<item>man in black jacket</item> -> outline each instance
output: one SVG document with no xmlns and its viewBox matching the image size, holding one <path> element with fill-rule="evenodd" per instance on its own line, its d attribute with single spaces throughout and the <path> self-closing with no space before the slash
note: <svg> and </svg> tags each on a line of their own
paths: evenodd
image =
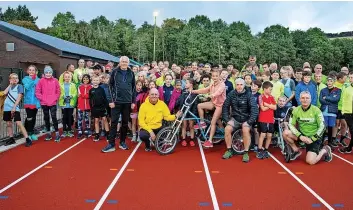
<svg viewBox="0 0 353 210">
<path fill-rule="evenodd" d="M 121 116 L 120 143 L 119 148 L 125 150 L 129 149 L 128 148 L 125 141 L 127 135 L 129 118 L 131 109 L 133 109 L 135 105 L 135 78 L 134 74 L 128 66 L 129 64 L 129 58 L 126 56 L 122 56 L 118 67 L 112 71 L 111 76 L 109 83 L 109 88 L 111 97 L 108 97 L 109 102 L 109 106 L 111 109 L 111 125 L 109 137 L 108 136 L 109 143 L 106 147 L 102 149 L 102 152 L 111 152 L 115 151 L 115 139 L 117 132 L 117 127 L 119 120 L 120 114 Z"/>
<path fill-rule="evenodd" d="M 252 95 L 251 91 L 245 88 L 245 81 L 239 77 L 235 82 L 236 86 L 236 89 L 230 92 L 227 96 L 222 109 L 222 120 L 228 124 L 225 128 L 225 139 L 227 147 L 227 150 L 223 156 L 223 159 L 227 159 L 231 158 L 235 154 L 231 146 L 232 144 L 232 133 L 238 129 L 242 128 L 242 134 L 245 150 L 243 157 L 243 162 L 249 162 L 249 157 L 248 153 L 251 141 L 251 135 L 250 133 L 251 127 L 255 122 L 258 116 L 258 107 Z M 229 113 L 231 108 L 231 114 Z"/>
</svg>

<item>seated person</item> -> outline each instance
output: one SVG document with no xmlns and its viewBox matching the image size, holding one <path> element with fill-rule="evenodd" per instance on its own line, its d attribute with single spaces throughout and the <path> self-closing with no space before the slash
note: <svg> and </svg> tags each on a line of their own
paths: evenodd
<svg viewBox="0 0 353 210">
<path fill-rule="evenodd" d="M 138 119 L 140 127 L 141 128 L 139 134 L 140 138 L 145 144 L 145 151 L 151 151 L 150 142 L 150 138 L 153 142 L 156 138 L 156 136 L 162 127 L 162 121 L 163 119 L 167 121 L 173 121 L 177 118 L 183 114 L 179 111 L 176 115 L 171 115 L 168 107 L 163 101 L 159 100 L 159 91 L 155 88 L 151 88 L 148 99 L 141 105 L 138 116 Z"/>
<path fill-rule="evenodd" d="M 332 152 L 330 147 L 326 144 L 321 150 L 320 148 L 322 144 L 322 137 L 325 130 L 324 118 L 322 112 L 318 107 L 311 105 L 311 95 L 309 91 L 304 91 L 300 93 L 299 99 L 301 105 L 293 109 L 293 111 L 289 120 L 289 131 L 288 129 L 283 132 L 283 137 L 286 142 L 290 145 L 293 150 L 290 160 L 294 160 L 300 156 L 301 152 L 294 142 L 299 140 L 305 143 L 307 152 L 306 157 L 306 162 L 311 165 L 313 165 L 320 161 L 323 157 L 326 162 L 330 162 L 332 159 Z M 299 129 L 296 128 L 297 123 Z"/>
<path fill-rule="evenodd" d="M 235 154 L 232 148 L 232 132 L 240 128 L 242 129 L 242 133 L 244 144 L 245 152 L 243 156 L 243 162 L 249 162 L 249 157 L 248 153 L 251 141 L 251 137 L 250 133 L 251 127 L 255 122 L 258 116 L 259 110 L 257 105 L 252 95 L 251 91 L 245 88 L 245 81 L 239 77 L 235 82 L 236 86 L 236 89 L 232 91 L 227 95 L 226 99 L 222 108 L 222 120 L 228 124 L 225 128 L 225 139 L 227 150 L 223 156 L 223 159 L 229 159 Z M 231 114 L 229 113 L 232 109 Z"/>
</svg>

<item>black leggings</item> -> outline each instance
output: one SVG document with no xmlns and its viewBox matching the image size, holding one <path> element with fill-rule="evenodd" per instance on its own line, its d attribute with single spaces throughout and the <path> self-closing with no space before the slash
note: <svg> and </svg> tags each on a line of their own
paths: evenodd
<svg viewBox="0 0 353 210">
<path fill-rule="evenodd" d="M 140 140 L 144 142 L 146 147 L 146 148 L 150 149 L 150 142 L 149 137 L 150 139 L 150 133 L 147 131 L 143 129 L 141 129 L 139 133 Z M 161 128 L 157 128 L 159 129 L 153 129 L 153 133 L 156 135 L 157 135 Z"/>
<path fill-rule="evenodd" d="M 120 132 L 120 143 L 124 142 L 125 144 L 125 140 L 127 135 L 128 128 L 128 124 L 130 116 L 131 104 L 129 103 L 127 104 L 115 104 L 115 107 L 111 109 L 111 126 L 109 135 L 108 139 L 110 144 L 115 145 L 115 140 L 117 132 L 117 126 L 119 122 L 120 113 L 122 117 Z"/>
<path fill-rule="evenodd" d="M 73 112 L 74 108 L 64 108 L 62 109 L 63 117 L 63 121 L 62 119 L 63 127 L 63 131 L 70 131 L 72 130 L 73 120 Z"/>
<path fill-rule="evenodd" d="M 349 129 L 349 131 L 352 138 L 353 135 L 353 114 L 344 114 L 343 116 L 346 122 Z M 353 145 L 353 141 L 351 138 L 349 145 L 348 144 L 348 149 L 352 149 Z"/>
<path fill-rule="evenodd" d="M 29 135 L 35 134 L 34 133 L 34 129 L 36 122 L 36 117 L 38 110 L 39 109 L 31 109 L 27 108 L 25 109 L 26 111 L 26 116 L 27 114 L 25 121 L 25 125 L 24 123 L 25 128 Z"/>
<path fill-rule="evenodd" d="M 44 117 L 45 124 L 47 132 L 50 132 L 50 117 L 51 115 L 51 117 L 55 131 L 58 132 L 58 128 L 57 113 L 57 107 L 56 105 L 50 106 L 42 105 L 42 106 Z M 49 113 L 50 111 L 50 116 L 49 117 Z"/>
</svg>

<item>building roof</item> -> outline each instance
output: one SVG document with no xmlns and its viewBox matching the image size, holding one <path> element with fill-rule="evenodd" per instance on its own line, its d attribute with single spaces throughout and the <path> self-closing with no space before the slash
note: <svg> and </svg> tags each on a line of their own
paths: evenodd
<svg viewBox="0 0 353 210">
<path fill-rule="evenodd" d="M 0 30 L 10 34 L 18 38 L 26 41 L 30 43 L 38 46 L 54 53 L 60 56 L 73 57 L 77 57 L 81 58 L 83 56 L 88 58 L 104 60 L 109 61 L 119 62 L 119 57 L 114 56 L 105 52 L 97 50 L 68 41 L 35 31 L 22 27 L 15 25 L 2 21 L 0 21 Z M 130 63 L 134 65 L 142 65 L 131 59 L 130 58 Z"/>
</svg>

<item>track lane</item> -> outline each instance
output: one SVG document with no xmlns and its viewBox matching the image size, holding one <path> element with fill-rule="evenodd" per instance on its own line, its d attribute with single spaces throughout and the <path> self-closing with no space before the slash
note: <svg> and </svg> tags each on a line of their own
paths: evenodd
<svg viewBox="0 0 353 210">
<path fill-rule="evenodd" d="M 16 209 L 46 209 L 50 210 L 55 209 L 93 209 L 96 203 L 114 178 L 117 172 L 124 163 L 136 144 L 132 145 L 128 143 L 130 147 L 130 151 L 123 151 L 117 148 L 117 151 L 112 153 L 101 153 L 100 151 L 107 143 L 104 139 L 99 142 L 93 142 L 92 137 L 71 150 L 49 164 L 53 168 L 42 168 L 36 173 L 24 180 L 2 194 L 10 197 L 5 200 L 0 200 L 1 206 L 7 209 L 16 206 Z M 86 200 L 95 200 L 95 202 L 86 202 Z"/>
<path fill-rule="evenodd" d="M 311 166 L 305 163 L 305 157 L 306 153 L 305 150 L 302 150 L 302 155 L 296 160 L 289 163 L 285 163 L 283 156 L 279 152 L 275 152 L 273 155 L 285 165 L 289 169 L 294 173 L 297 172 L 304 173 L 297 176 L 326 201 L 330 205 L 335 208 L 335 204 L 343 204 L 344 208 L 341 209 L 353 209 L 353 179 L 350 177 L 353 177 L 353 167 L 345 162 L 334 156 L 332 162 L 328 163 L 321 161 L 317 164 L 313 166 Z"/>
<path fill-rule="evenodd" d="M 132 160 L 109 195 L 106 200 L 119 200 L 117 205 L 107 204 L 107 201 L 103 205 L 101 209 L 152 209 L 157 210 L 162 209 L 174 210 L 186 209 L 184 210 L 197 209 L 212 209 L 212 202 L 205 174 L 199 149 L 197 145 L 194 147 L 184 147 L 178 146 L 173 154 L 166 156 L 161 156 L 157 154 L 155 150 L 151 152 L 144 152 L 144 144 L 142 144 Z M 199 202 L 208 202 L 201 205 L 208 205 L 201 207 Z"/>
<path fill-rule="evenodd" d="M 241 155 L 225 160 L 221 159 L 225 151 L 225 143 L 210 149 L 204 150 L 208 163 L 218 200 L 221 209 L 312 209 L 312 204 L 319 203 L 319 201 L 288 174 L 283 174 L 284 170 L 275 162 L 271 158 L 262 160 L 257 159 L 254 152 L 250 152 L 250 163 L 243 163 Z M 269 149 L 272 151 L 277 149 Z"/>
<path fill-rule="evenodd" d="M 49 141 L 44 141 L 45 136 L 41 136 L 37 141 L 33 141 L 33 145 L 28 148 L 23 144 L 11 149 L 4 152 L 0 153 L 0 167 L 1 171 L 0 188 L 1 189 L 19 178 L 40 165 L 76 143 L 77 143 L 77 140 L 70 140 L 64 139 L 59 143 L 55 143 L 53 140 Z"/>
</svg>

